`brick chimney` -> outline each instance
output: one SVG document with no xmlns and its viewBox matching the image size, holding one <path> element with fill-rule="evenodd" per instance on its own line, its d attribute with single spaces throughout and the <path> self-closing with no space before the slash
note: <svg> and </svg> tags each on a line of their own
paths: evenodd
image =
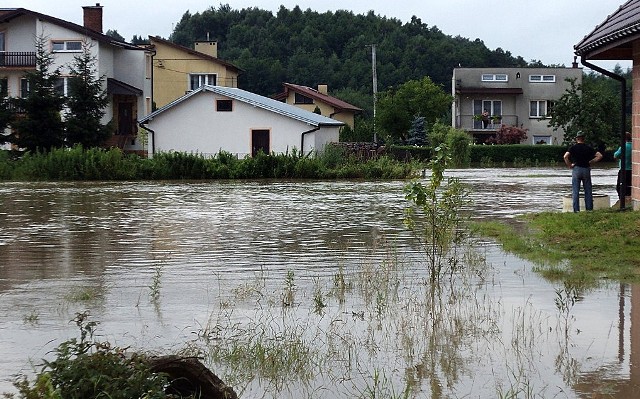
<svg viewBox="0 0 640 399">
<path fill-rule="evenodd" d="M 84 27 L 98 32 L 102 33 L 103 29 L 103 7 L 97 2 L 95 6 L 83 6 L 83 17 Z"/>
</svg>

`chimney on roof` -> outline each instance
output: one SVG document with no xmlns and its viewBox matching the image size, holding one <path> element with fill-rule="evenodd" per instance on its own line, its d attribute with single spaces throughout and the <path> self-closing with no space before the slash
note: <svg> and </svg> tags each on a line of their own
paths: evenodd
<svg viewBox="0 0 640 399">
<path fill-rule="evenodd" d="M 102 33 L 103 29 L 103 7 L 97 2 L 95 6 L 83 6 L 83 17 L 84 27 L 98 32 Z"/>
<path fill-rule="evenodd" d="M 328 85 L 326 84 L 319 84 L 317 90 L 320 93 L 326 95 L 328 95 Z"/>
<path fill-rule="evenodd" d="M 208 55 L 212 57 L 217 58 L 217 42 L 208 40 L 206 41 L 198 41 L 194 43 L 195 50 L 201 53 Z"/>
</svg>

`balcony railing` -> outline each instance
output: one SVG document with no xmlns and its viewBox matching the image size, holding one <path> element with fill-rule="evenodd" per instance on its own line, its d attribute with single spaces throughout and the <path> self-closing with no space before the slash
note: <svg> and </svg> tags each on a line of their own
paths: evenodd
<svg viewBox="0 0 640 399">
<path fill-rule="evenodd" d="M 518 115 L 507 115 L 503 114 L 501 120 L 489 120 L 487 124 L 480 120 L 475 120 L 474 115 L 459 115 L 456 120 L 456 128 L 462 129 L 466 131 L 496 131 L 503 125 L 518 125 Z"/>
<path fill-rule="evenodd" d="M 12 67 L 36 67 L 36 52 L 12 52 L 0 51 L 0 68 L 5 67 L 5 68 Z"/>
</svg>

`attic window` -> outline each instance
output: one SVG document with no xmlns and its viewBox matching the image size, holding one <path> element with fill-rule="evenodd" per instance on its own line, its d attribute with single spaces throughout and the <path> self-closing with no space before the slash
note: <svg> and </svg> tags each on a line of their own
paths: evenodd
<svg viewBox="0 0 640 399">
<path fill-rule="evenodd" d="M 232 100 L 224 99 L 218 99 L 220 100 L 216 100 L 216 110 L 219 112 L 229 112 L 233 111 Z"/>
<path fill-rule="evenodd" d="M 82 45 L 81 41 L 52 41 L 52 52 L 77 52 L 82 50 Z"/>
<path fill-rule="evenodd" d="M 482 74 L 481 79 L 484 82 L 507 82 L 508 80 L 508 75 L 506 74 Z"/>
<path fill-rule="evenodd" d="M 295 100 L 294 98 L 295 104 L 313 104 L 313 99 L 310 98 L 299 93 L 295 93 Z"/>
<path fill-rule="evenodd" d="M 535 83 L 553 83 L 557 80 L 555 75 L 530 75 L 529 77 L 529 81 Z"/>
</svg>

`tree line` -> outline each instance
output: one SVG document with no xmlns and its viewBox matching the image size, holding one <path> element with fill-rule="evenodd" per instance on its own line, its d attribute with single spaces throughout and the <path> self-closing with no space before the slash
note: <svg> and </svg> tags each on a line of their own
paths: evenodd
<svg viewBox="0 0 640 399">
<path fill-rule="evenodd" d="M 234 64 L 244 71 L 239 77 L 239 87 L 262 95 L 269 96 L 281 91 L 283 81 L 314 87 L 326 83 L 333 95 L 364 109 L 368 117 L 372 116 L 372 44 L 376 47 L 378 89 L 383 92 L 411 80 L 420 80 L 426 76 L 449 93 L 453 67 L 512 67 L 541 66 L 539 61 L 528 62 L 500 48 L 490 51 L 480 39 L 471 40 L 458 36 L 454 37 L 447 35 L 434 26 L 429 26 L 416 17 L 405 23 L 397 19 L 378 16 L 372 11 L 364 15 L 343 10 L 320 13 L 309 9 L 303 11 L 297 6 L 290 10 L 283 6 L 275 13 L 257 8 L 233 9 L 227 4 L 196 13 L 185 12 L 169 39 L 179 44 L 190 48 L 196 40 L 218 40 L 218 57 Z"/>
</svg>

